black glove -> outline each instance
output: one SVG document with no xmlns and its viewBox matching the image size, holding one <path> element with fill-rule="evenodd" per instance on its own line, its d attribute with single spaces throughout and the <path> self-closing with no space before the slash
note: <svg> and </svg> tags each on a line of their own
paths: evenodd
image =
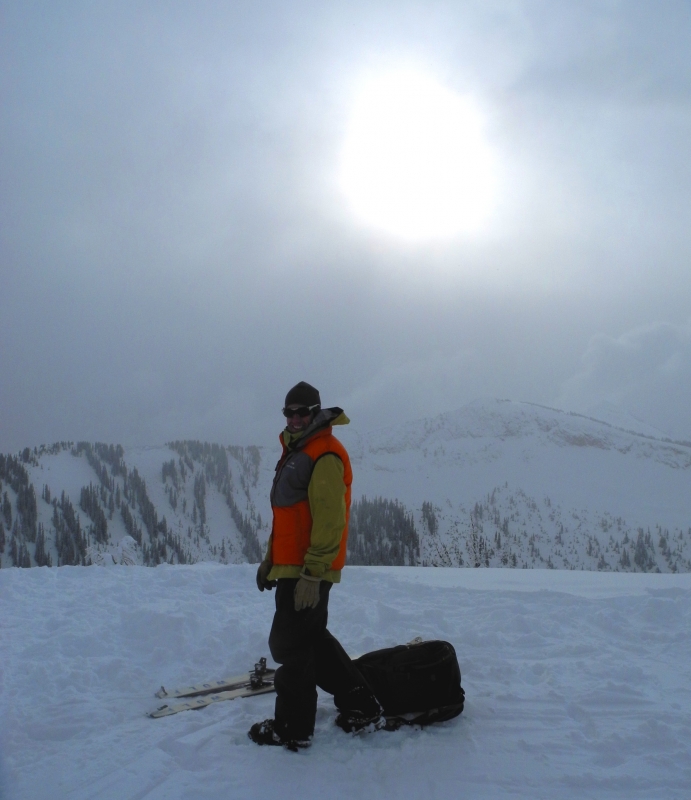
<svg viewBox="0 0 691 800">
<path fill-rule="evenodd" d="M 271 562 L 265 560 L 261 562 L 258 568 L 256 576 L 256 581 L 258 589 L 262 592 L 266 589 L 271 591 L 277 582 L 275 580 L 271 581 L 267 580 L 267 577 L 273 565 Z"/>
</svg>

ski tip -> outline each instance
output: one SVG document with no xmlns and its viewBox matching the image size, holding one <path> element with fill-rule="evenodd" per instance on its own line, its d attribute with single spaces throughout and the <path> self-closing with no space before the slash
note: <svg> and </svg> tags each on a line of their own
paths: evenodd
<svg viewBox="0 0 691 800">
<path fill-rule="evenodd" d="M 155 709 L 144 713 L 146 717 L 153 718 L 158 718 L 169 715 L 173 712 L 168 704 L 165 704 Z"/>
<path fill-rule="evenodd" d="M 168 694 L 163 685 L 162 684 L 160 690 L 155 693 L 155 696 L 161 698 L 165 697 Z"/>
</svg>

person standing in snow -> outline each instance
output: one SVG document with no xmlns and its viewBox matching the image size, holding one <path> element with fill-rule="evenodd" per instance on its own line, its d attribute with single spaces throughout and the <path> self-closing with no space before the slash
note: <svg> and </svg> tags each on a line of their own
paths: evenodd
<svg viewBox="0 0 691 800">
<path fill-rule="evenodd" d="M 329 594 L 333 584 L 340 582 L 341 571 L 345 563 L 352 476 L 350 462 L 345 447 L 332 435 L 332 426 L 348 424 L 349 420 L 340 407 L 322 409 L 319 391 L 305 382 L 300 382 L 287 393 L 283 411 L 287 424 L 280 437 L 283 451 L 276 468 L 271 494 L 273 525 L 265 559 L 258 568 L 256 581 L 260 591 L 276 588 L 275 613 L 268 643 L 272 657 L 280 665 L 275 674 L 276 701 L 274 718 L 255 723 L 248 733 L 250 739 L 260 745 L 282 745 L 292 750 L 309 746 L 314 730 L 317 701 L 317 686 L 332 694 L 339 713 L 335 723 L 348 732 L 382 725 L 381 707 L 341 645 L 327 629 Z"/>
</svg>

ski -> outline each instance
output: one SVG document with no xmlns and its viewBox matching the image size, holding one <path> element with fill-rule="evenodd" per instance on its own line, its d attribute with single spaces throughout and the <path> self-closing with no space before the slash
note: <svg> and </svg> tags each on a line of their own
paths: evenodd
<svg viewBox="0 0 691 800">
<path fill-rule="evenodd" d="M 261 658 L 255 665 L 254 670 L 240 675 L 218 680 L 214 680 L 199 684 L 167 690 L 163 686 L 155 693 L 158 698 L 167 698 L 196 697 L 240 688 L 250 684 L 252 680 L 261 679 L 272 682 L 275 670 L 266 667 L 266 658 Z"/>
<path fill-rule="evenodd" d="M 273 681 L 271 679 L 253 688 L 250 684 L 233 689 L 216 693 L 203 695 L 180 703 L 165 704 L 147 713 L 150 718 L 159 718 L 179 713 L 183 711 L 200 709 L 212 704 L 219 702 L 257 695 L 275 691 Z"/>
<path fill-rule="evenodd" d="M 163 686 L 154 694 L 161 699 L 191 698 L 179 703 L 166 703 L 145 714 L 151 718 L 159 718 L 176 714 L 183 711 L 200 709 L 214 703 L 267 693 L 275 691 L 274 682 L 275 670 L 266 666 L 266 658 L 262 657 L 255 665 L 253 671 L 236 676 L 168 690 Z M 422 642 L 422 637 L 417 637 L 407 643 L 410 645 Z M 395 724 L 395 718 L 387 719 L 387 724 Z"/>
</svg>

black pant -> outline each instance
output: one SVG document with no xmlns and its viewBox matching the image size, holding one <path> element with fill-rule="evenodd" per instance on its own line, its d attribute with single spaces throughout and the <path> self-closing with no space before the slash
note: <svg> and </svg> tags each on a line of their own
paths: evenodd
<svg viewBox="0 0 691 800">
<path fill-rule="evenodd" d="M 364 681 L 360 673 L 340 644 L 327 630 L 329 592 L 332 584 L 324 579 L 320 584 L 320 599 L 317 607 L 294 611 L 294 590 L 298 579 L 278 579 L 275 598 L 276 608 L 269 639 L 269 645 L 272 657 L 280 665 L 275 674 L 276 699 L 275 712 L 275 730 L 285 739 L 304 739 L 313 734 L 316 714 L 318 686 L 334 696 L 334 702 L 339 709 L 346 710 L 354 690 L 364 687 Z"/>
</svg>

